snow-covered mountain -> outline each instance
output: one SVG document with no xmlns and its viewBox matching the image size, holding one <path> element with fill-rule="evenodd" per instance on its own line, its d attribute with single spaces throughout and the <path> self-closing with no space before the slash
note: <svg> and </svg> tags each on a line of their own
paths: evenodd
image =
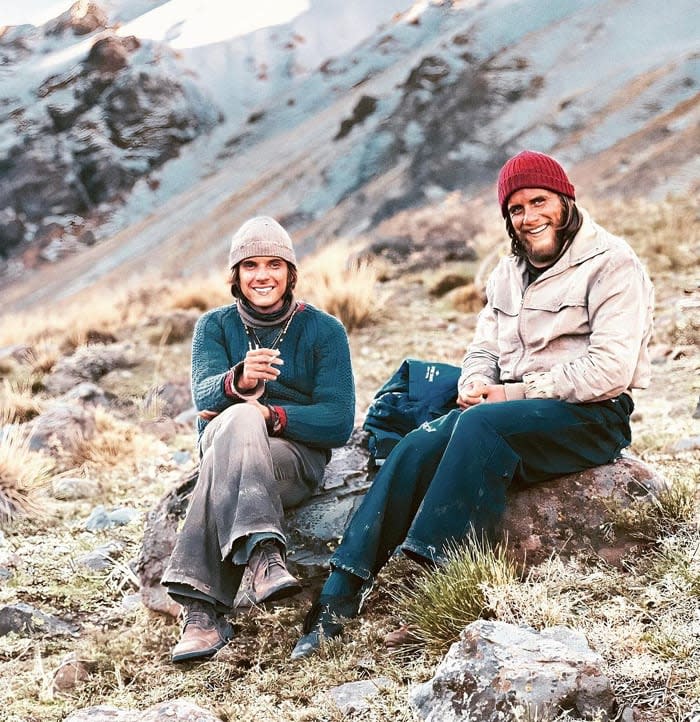
<svg viewBox="0 0 700 722">
<path fill-rule="evenodd" d="M 408 6 L 409 0 L 299 0 L 232 3 L 221 0 L 112 0 L 102 3 L 81 2 L 44 25 L 8 27 L 0 37 L 0 251 L 6 254 L 3 295 L 17 305 L 66 294 L 118 270 L 122 275 L 155 263 L 167 275 L 220 266 L 231 231 L 250 214 L 265 212 L 279 217 L 293 232 L 302 252 L 341 234 L 352 237 L 400 209 L 430 203 L 457 189 L 468 200 L 492 193 L 497 169 L 507 156 L 525 146 L 553 153 L 568 166 L 584 194 L 660 197 L 672 192 L 697 192 L 700 175 L 698 115 L 700 51 L 692 1 L 680 0 L 662 8 L 652 0 L 488 0 L 420 1 Z"/>
</svg>

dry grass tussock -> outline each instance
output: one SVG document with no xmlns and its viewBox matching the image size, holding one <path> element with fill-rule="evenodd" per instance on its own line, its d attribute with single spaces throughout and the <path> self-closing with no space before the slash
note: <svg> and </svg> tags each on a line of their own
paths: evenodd
<svg viewBox="0 0 700 722">
<path fill-rule="evenodd" d="M 445 564 L 434 570 L 425 572 L 417 577 L 411 586 L 397 594 L 399 613 L 415 631 L 416 637 L 430 650 L 437 652 L 446 652 L 448 647 L 457 640 L 462 629 L 475 620 L 490 613 L 488 601 L 488 587 L 511 584 L 517 577 L 517 565 L 509 558 L 506 545 L 493 547 L 472 533 L 466 543 L 454 546 L 449 550 Z"/>
<path fill-rule="evenodd" d="M 116 467 L 135 470 L 141 460 L 156 457 L 162 450 L 162 444 L 152 435 L 143 433 L 138 426 L 118 418 L 104 408 L 96 407 L 95 412 L 96 433 L 93 438 L 82 441 L 64 462 L 64 466 L 79 467 L 94 474 Z"/>
<path fill-rule="evenodd" d="M 679 197 L 670 197 L 663 201 L 653 202 L 643 199 L 619 200 L 592 204 L 590 208 L 593 218 L 611 232 L 625 238 L 646 262 L 652 275 L 680 270 L 697 266 L 700 249 L 700 198 L 689 196 Z"/>
<path fill-rule="evenodd" d="M 317 656 L 292 666 L 287 656 L 299 635 L 307 603 L 297 599 L 267 608 L 240 609 L 234 619 L 235 640 L 208 663 L 172 666 L 168 654 L 179 634 L 179 623 L 126 604 L 138 585 L 129 566 L 139 553 L 144 526 L 139 522 L 95 534 L 86 532 L 84 522 L 96 504 L 132 506 L 145 515 L 182 470 L 173 459 L 174 450 L 193 449 L 193 434 L 163 443 L 145 431 L 147 421 L 160 415 L 159 403 L 133 405 L 141 389 L 188 372 L 188 339 L 169 344 L 160 332 L 155 339 L 135 338 L 148 347 L 148 364 L 97 381 L 106 389 L 119 393 L 127 413 L 96 411 L 96 436 L 59 464 L 95 482 L 101 496 L 87 500 L 52 502 L 58 509 L 39 521 L 15 514 L 4 522 L 0 553 L 17 556 L 12 577 L 0 583 L 0 606 L 22 602 L 82 625 L 79 637 L 0 636 L 0 706 L 8 722 L 58 722 L 74 710 L 99 704 L 141 710 L 159 701 L 188 696 L 225 720 L 263 719 L 272 722 L 339 722 L 345 718 L 328 697 L 330 688 L 350 681 L 386 676 L 394 686 L 371 701 L 368 710 L 353 717 L 364 722 L 414 722 L 407 700 L 410 685 L 430 678 L 441 652 L 465 625 L 480 615 L 539 628 L 561 624 L 580 629 L 602 659 L 620 704 L 634 706 L 638 722 L 689 722 L 700 707 L 700 557 L 698 452 L 669 452 L 670 443 L 693 434 L 689 409 L 698 401 L 689 361 L 669 359 L 656 375 L 656 386 L 635 398 L 641 419 L 633 423 L 634 449 L 676 483 L 654 509 L 639 507 L 614 518 L 614 526 L 634 528 L 648 546 L 620 568 L 611 568 L 598 558 L 552 559 L 526 573 L 512 567 L 500 552 L 475 543 L 455 552 L 455 561 L 434 575 L 407 569 L 406 560 L 394 559 L 383 572 L 360 617 L 348 623 L 344 640 L 325 643 Z M 478 294 L 466 292 L 461 307 L 457 288 L 438 300 L 428 298 L 428 275 L 468 271 L 460 265 L 426 271 L 425 277 L 378 282 L 375 268 L 347 264 L 348 251 L 339 246 L 301 262 L 299 296 L 339 316 L 349 329 L 361 414 L 375 391 L 406 356 L 459 363 L 479 309 Z M 221 273 L 168 283 L 155 279 L 111 294 L 108 304 L 87 296 L 55 317 L 42 314 L 0 319 L 0 344 L 31 343 L 35 356 L 26 363 L 2 362 L 2 406 L 27 419 L 49 401 L 40 382 L 62 351 L 104 332 L 132 340 L 146 320 L 173 309 L 205 309 L 232 301 Z M 660 303 L 673 303 L 687 283 L 692 267 L 683 254 L 697 246 L 697 200 L 673 199 L 658 205 L 628 203 L 591 208 L 596 221 L 628 238 L 653 270 Z M 27 449 L 24 440 L 7 426 L 0 442 L 0 497 L 15 502 L 22 492 L 46 508 L 50 499 L 43 491 L 52 463 Z M 381 640 L 406 620 L 422 624 L 424 644 L 401 656 L 386 651 Z M 88 679 L 62 693 L 53 687 L 53 674 L 69 652 L 86 662 Z M 79 558 L 108 541 L 123 547 L 106 570 L 94 571 L 80 564 Z M 505 244 L 501 223 L 495 231 L 480 227 L 481 248 Z M 422 233 L 443 222 L 426 214 L 406 221 Z M 385 292 L 395 300 L 374 316 Z M 647 235 L 638 213 L 655 220 Z"/>
<path fill-rule="evenodd" d="M 375 318 L 382 305 L 382 297 L 377 288 L 378 273 L 376 265 L 372 261 L 360 260 L 353 255 L 346 245 L 339 242 L 321 250 L 309 259 L 305 259 L 300 270 L 297 296 L 305 299 L 338 318 L 349 332 L 362 327 Z"/>
<path fill-rule="evenodd" d="M 21 516 L 40 518 L 45 511 L 45 504 L 41 497 L 48 483 L 54 465 L 50 459 L 30 449 L 27 435 L 20 425 L 16 423 L 14 417 L 3 411 L 0 417 L 0 525 L 6 524 Z"/>
</svg>

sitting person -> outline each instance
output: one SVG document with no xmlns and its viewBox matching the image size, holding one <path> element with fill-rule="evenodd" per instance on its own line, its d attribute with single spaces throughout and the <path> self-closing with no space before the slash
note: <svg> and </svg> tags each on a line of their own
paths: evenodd
<svg viewBox="0 0 700 722">
<path fill-rule="evenodd" d="M 189 504 L 188 512 L 163 579 L 170 595 L 184 607 L 183 635 L 171 653 L 175 662 L 211 656 L 229 641 L 231 629 L 224 615 L 231 610 L 246 566 L 251 570 L 254 602 L 282 599 L 301 590 L 301 585 L 286 569 L 286 540 L 282 529 L 284 509 L 301 503 L 320 485 L 332 448 L 345 444 L 354 426 L 355 395 L 347 335 L 339 320 L 293 297 L 297 276 L 295 253 L 288 232 L 270 217 L 255 217 L 244 224 L 233 237 L 229 257 L 231 291 L 236 303 L 205 312 L 194 329 L 192 348 L 192 393 L 198 413 L 200 473 Z"/>
<path fill-rule="evenodd" d="M 627 243 L 598 226 L 575 202 L 575 189 L 558 161 L 546 155 L 526 150 L 506 161 L 498 177 L 498 201 L 511 242 L 511 254 L 500 261 L 487 282 L 487 304 L 479 315 L 475 335 L 464 357 L 457 386 L 457 408 L 407 434 L 391 452 L 344 532 L 342 542 L 331 558 L 331 573 L 306 618 L 302 636 L 292 652 L 292 659 L 311 655 L 325 639 L 342 634 L 341 618 L 355 617 L 373 580 L 397 547 L 406 555 L 428 565 L 442 562 L 447 545 L 466 539 L 470 531 L 488 536 L 495 534 L 505 509 L 506 493 L 512 484 L 529 485 L 610 462 L 630 441 L 629 417 L 633 409 L 632 389 L 647 387 L 651 370 L 647 348 L 652 329 L 653 287 L 641 263 Z"/>
</svg>

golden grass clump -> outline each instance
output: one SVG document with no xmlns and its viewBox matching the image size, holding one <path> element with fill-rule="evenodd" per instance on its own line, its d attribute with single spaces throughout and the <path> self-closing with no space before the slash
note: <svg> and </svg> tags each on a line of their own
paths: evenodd
<svg viewBox="0 0 700 722">
<path fill-rule="evenodd" d="M 626 508 L 610 507 L 610 516 L 614 526 L 638 538 L 654 541 L 660 538 L 674 533 L 683 526 L 693 522 L 697 514 L 697 496 L 698 490 L 697 481 L 687 476 L 678 476 L 669 481 L 668 485 L 653 496 L 653 503 L 648 503 L 645 499 L 632 501 Z"/>
<path fill-rule="evenodd" d="M 41 492 L 47 487 L 53 467 L 53 462 L 45 456 L 30 449 L 28 437 L 20 425 L 14 423 L 15 419 L 4 411 L 0 417 L 0 525 L 11 522 L 22 516 L 34 518 L 41 517 L 44 510 L 39 498 Z"/>
<path fill-rule="evenodd" d="M 349 332 L 367 325 L 381 308 L 383 304 L 383 298 L 377 291 L 378 278 L 377 269 L 371 261 L 352 259 L 347 247 L 340 242 L 322 249 L 313 256 L 305 260 L 299 274 L 298 297 L 305 299 L 339 319 Z"/>
<path fill-rule="evenodd" d="M 492 545 L 472 533 L 464 544 L 452 546 L 448 551 L 446 563 L 435 570 L 423 572 L 411 587 L 397 592 L 397 602 L 402 617 L 409 626 L 414 629 L 416 638 L 432 651 L 443 652 L 458 639 L 461 631 L 469 624 L 490 611 L 488 588 L 512 584 L 517 577 L 517 564 L 507 555 L 507 545 Z"/>
<path fill-rule="evenodd" d="M 71 463 L 76 466 L 84 465 L 97 471 L 123 465 L 136 466 L 141 460 L 153 457 L 157 451 L 156 446 L 160 443 L 155 437 L 141 432 L 138 426 L 116 418 L 107 410 L 97 407 L 95 411 L 96 433 L 91 439 L 85 439 L 71 455 Z"/>
<path fill-rule="evenodd" d="M 700 199 L 689 195 L 684 197 L 670 197 L 661 202 L 652 202 L 645 199 L 629 199 L 594 204 L 593 215 L 609 231 L 626 239 L 643 259 L 652 273 L 680 270 L 698 264 L 698 246 L 700 242 Z"/>
<path fill-rule="evenodd" d="M 449 294 L 449 298 L 453 307 L 457 310 L 464 313 L 477 313 L 484 307 L 485 303 L 483 295 L 479 288 L 473 283 L 457 288 Z"/>
<path fill-rule="evenodd" d="M 202 312 L 212 308 L 229 304 L 233 301 L 229 285 L 225 281 L 226 272 L 215 272 L 203 277 L 198 276 L 175 280 L 170 283 L 163 295 L 163 301 L 169 308 L 186 310 L 196 309 Z"/>
<path fill-rule="evenodd" d="M 41 404 L 34 395 L 32 386 L 28 384 L 26 385 L 20 382 L 3 379 L 0 388 L 0 406 L 8 417 L 12 417 L 16 422 L 21 423 L 27 422 L 41 413 Z"/>
</svg>

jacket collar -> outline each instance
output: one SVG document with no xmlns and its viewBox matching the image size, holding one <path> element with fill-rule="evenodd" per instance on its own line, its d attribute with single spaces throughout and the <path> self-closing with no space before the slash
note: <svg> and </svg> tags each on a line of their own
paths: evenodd
<svg viewBox="0 0 700 722">
<path fill-rule="evenodd" d="M 579 264 L 607 250 L 610 244 L 606 234 L 598 225 L 593 222 L 587 211 L 579 206 L 578 210 L 582 217 L 582 223 L 581 227 L 571 243 L 564 253 L 554 265 L 546 270 L 537 280 L 541 280 L 558 274 L 571 267 Z M 519 263 L 524 267 L 524 260 Z"/>
</svg>

